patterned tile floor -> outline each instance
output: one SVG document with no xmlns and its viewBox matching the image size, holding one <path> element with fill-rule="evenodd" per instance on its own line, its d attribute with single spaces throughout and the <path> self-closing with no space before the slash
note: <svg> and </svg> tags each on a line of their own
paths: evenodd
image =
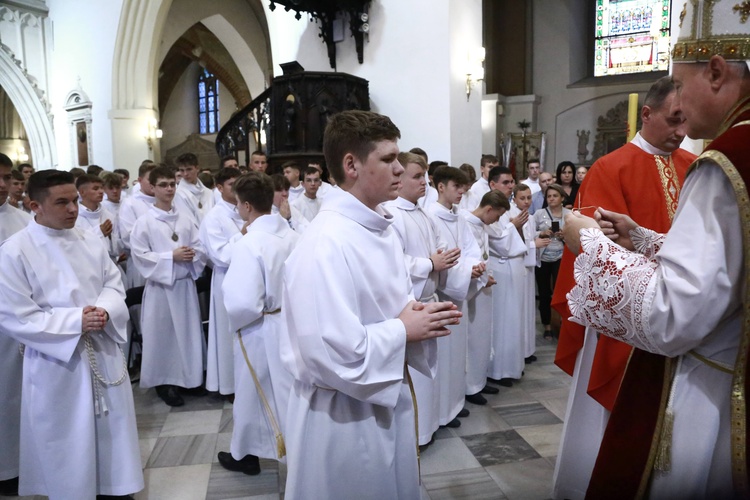
<svg viewBox="0 0 750 500">
<path fill-rule="evenodd" d="M 472 415 L 461 420 L 461 427 L 454 429 L 440 428 L 433 444 L 423 453 L 421 461 L 422 480 L 431 499 L 550 499 L 553 472 L 571 379 L 553 364 L 555 345 L 537 336 L 537 362 L 526 366 L 525 376 L 511 388 L 500 388 L 499 394 L 487 396 L 489 403 L 485 406 L 466 404 Z M 285 466 L 272 461 L 261 461 L 262 473 L 253 477 L 226 471 L 217 463 L 217 451 L 228 450 L 232 429 L 231 405 L 213 395 L 201 397 L 186 396 L 186 406 L 171 409 L 161 402 L 153 390 L 143 390 L 133 385 L 146 488 L 135 496 L 137 500 L 248 499 L 259 500 L 283 498 Z"/>
</svg>

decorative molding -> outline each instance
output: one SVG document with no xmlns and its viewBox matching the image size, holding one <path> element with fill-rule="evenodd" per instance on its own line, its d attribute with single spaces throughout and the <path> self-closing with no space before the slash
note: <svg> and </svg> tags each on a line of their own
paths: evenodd
<svg viewBox="0 0 750 500">
<path fill-rule="evenodd" d="M 28 72 L 20 60 L 16 58 L 14 52 L 7 46 L 0 42 L 0 50 L 2 50 L 18 68 L 26 79 L 41 103 L 51 124 L 53 120 L 53 116 L 51 112 L 51 107 L 46 98 L 43 90 L 39 88 L 37 79 L 28 73 Z"/>
<path fill-rule="evenodd" d="M 64 109 L 66 110 L 69 127 L 69 132 L 71 152 L 71 157 L 75 162 L 77 166 L 82 166 L 79 160 L 78 145 L 79 140 L 86 142 L 87 160 L 87 164 L 95 163 L 93 156 L 93 143 L 92 110 L 93 104 L 87 94 L 82 90 L 79 77 L 77 88 L 66 95 Z M 78 127 L 80 123 L 85 123 L 85 136 L 82 140 L 79 138 Z"/>
</svg>

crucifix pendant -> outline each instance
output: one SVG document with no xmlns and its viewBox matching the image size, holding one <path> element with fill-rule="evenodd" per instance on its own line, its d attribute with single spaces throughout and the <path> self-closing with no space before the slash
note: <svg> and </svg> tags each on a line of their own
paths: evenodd
<svg viewBox="0 0 750 500">
<path fill-rule="evenodd" d="M 203 208 L 203 206 L 201 202 L 198 203 L 198 208 L 201 209 Z"/>
<path fill-rule="evenodd" d="M 178 236 L 174 231 L 171 237 L 172 240 L 176 242 L 178 241 Z"/>
</svg>

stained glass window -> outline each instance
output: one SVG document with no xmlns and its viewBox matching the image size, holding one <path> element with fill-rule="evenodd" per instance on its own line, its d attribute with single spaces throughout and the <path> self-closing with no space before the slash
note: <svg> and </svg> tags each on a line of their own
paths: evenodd
<svg viewBox="0 0 750 500">
<path fill-rule="evenodd" d="M 219 120 L 218 113 L 219 108 L 218 85 L 218 79 L 204 68 L 199 77 L 198 84 L 199 134 L 212 134 L 217 132 Z"/>
<path fill-rule="evenodd" d="M 668 70 L 670 49 L 670 16 L 671 4 L 670 0 L 596 0 L 595 39 L 595 60 L 594 77 Z"/>
</svg>

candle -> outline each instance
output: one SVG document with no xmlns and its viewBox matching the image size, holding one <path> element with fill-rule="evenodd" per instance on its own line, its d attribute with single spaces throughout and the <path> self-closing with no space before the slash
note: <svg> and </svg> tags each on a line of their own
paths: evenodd
<svg viewBox="0 0 750 500">
<path fill-rule="evenodd" d="M 628 119 L 627 140 L 628 142 L 632 140 L 636 133 L 637 122 L 638 112 L 638 94 L 636 93 L 629 94 L 628 109 Z"/>
</svg>

